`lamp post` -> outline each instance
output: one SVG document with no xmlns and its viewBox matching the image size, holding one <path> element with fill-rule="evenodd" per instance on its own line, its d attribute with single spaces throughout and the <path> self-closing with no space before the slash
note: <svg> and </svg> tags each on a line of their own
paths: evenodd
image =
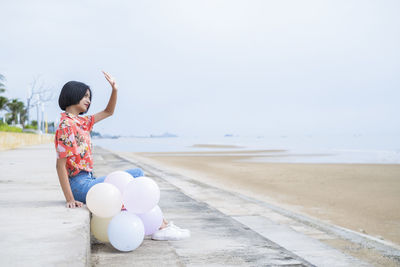
<svg viewBox="0 0 400 267">
<path fill-rule="evenodd" d="M 41 120 L 40 115 L 39 111 L 40 112 L 39 108 L 41 103 L 40 99 L 38 95 L 35 95 L 37 99 L 36 103 L 35 107 L 36 105 L 37 117 L 37 124 L 38 132 L 39 134 L 43 133 L 41 131 Z"/>
<path fill-rule="evenodd" d="M 44 127 L 45 129 L 44 124 L 44 104 L 45 103 L 41 102 L 41 130 L 43 134 L 45 132 Z"/>
<path fill-rule="evenodd" d="M 32 95 L 32 91 L 30 87 L 28 87 L 27 98 L 27 108 L 26 106 L 27 112 L 27 124 L 30 125 L 30 115 L 29 117 L 30 111 L 30 104 Z"/>
</svg>

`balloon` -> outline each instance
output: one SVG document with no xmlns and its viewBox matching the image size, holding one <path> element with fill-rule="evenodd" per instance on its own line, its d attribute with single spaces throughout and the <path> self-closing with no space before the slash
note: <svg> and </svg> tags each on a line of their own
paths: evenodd
<svg viewBox="0 0 400 267">
<path fill-rule="evenodd" d="M 109 242 L 108 234 L 107 234 L 109 222 L 111 221 L 112 217 L 108 218 L 102 218 L 95 215 L 93 215 L 91 221 L 91 231 L 93 235 L 94 235 L 96 239 L 102 242 Z"/>
<path fill-rule="evenodd" d="M 133 176 L 128 173 L 124 171 L 116 171 L 114 172 L 113 172 L 108 175 L 107 176 L 104 181 L 106 183 L 112 184 L 118 188 L 122 194 L 126 186 L 129 182 L 133 180 Z"/>
<path fill-rule="evenodd" d="M 122 211 L 113 217 L 110 222 L 108 228 L 108 235 L 111 245 L 115 248 L 120 251 L 131 251 L 135 249 L 140 246 L 143 241 L 144 237 L 144 228 L 143 224 L 141 220 L 137 215 L 130 213 L 126 211 Z"/>
<path fill-rule="evenodd" d="M 120 192 L 117 187 L 111 184 L 105 183 L 99 183 L 90 188 L 87 194 L 86 199 L 86 203 L 89 210 L 94 214 L 99 217 L 105 218 L 112 217 L 117 214 L 121 210 L 122 204 L 122 197 Z"/>
<path fill-rule="evenodd" d="M 157 184 L 151 179 L 147 177 L 139 177 L 130 182 L 129 182 L 124 191 L 123 196 L 123 200 L 125 208 L 131 213 L 140 214 L 148 212 L 158 204 L 160 197 L 160 190 Z"/>
<path fill-rule="evenodd" d="M 163 219 L 163 215 L 161 210 L 157 204 L 153 209 L 146 213 L 142 214 L 138 214 L 139 217 L 142 221 L 144 225 L 145 233 L 145 235 L 150 235 L 157 231 L 160 227 L 162 225 Z"/>
</svg>

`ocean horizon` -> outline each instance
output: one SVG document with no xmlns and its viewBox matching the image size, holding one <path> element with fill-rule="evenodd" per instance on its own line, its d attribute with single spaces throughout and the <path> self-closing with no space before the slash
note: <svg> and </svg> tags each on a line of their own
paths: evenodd
<svg viewBox="0 0 400 267">
<path fill-rule="evenodd" d="M 247 150 L 283 150 L 280 152 L 268 152 L 256 153 L 257 157 L 252 157 L 246 161 L 266 162 L 309 163 L 348 163 L 371 164 L 400 164 L 400 135 L 395 134 L 365 135 L 356 134 L 358 135 L 330 134 L 332 135 L 286 135 L 242 136 L 193 136 L 163 137 L 122 137 L 113 139 L 105 138 L 92 138 L 93 145 L 102 147 L 109 150 L 123 152 L 205 152 L 224 151 L 228 156 L 230 151 Z M 217 147 L 207 146 L 193 146 L 198 144 L 205 145 L 217 145 Z M 249 156 L 255 155 L 252 151 Z"/>
</svg>

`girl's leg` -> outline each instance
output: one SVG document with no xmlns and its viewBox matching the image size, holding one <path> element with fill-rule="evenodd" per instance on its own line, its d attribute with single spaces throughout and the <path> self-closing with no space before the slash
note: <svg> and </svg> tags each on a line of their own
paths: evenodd
<svg viewBox="0 0 400 267">
<path fill-rule="evenodd" d="M 86 197 L 87 193 L 91 186 L 90 185 L 92 178 L 91 173 L 84 171 L 82 171 L 77 175 L 71 178 L 69 178 L 71 189 L 75 200 L 79 201 L 83 203 L 86 203 Z"/>
<path fill-rule="evenodd" d="M 138 168 L 134 168 L 132 169 L 124 170 L 133 176 L 135 178 L 139 177 L 144 176 L 144 173 L 142 169 Z"/>
<path fill-rule="evenodd" d="M 162 224 L 159 229 L 160 230 L 164 228 L 168 225 L 168 222 L 164 217 L 163 220 Z"/>
<path fill-rule="evenodd" d="M 96 178 L 92 176 L 92 173 L 89 173 L 85 172 L 89 175 L 86 175 L 85 179 L 82 183 L 80 192 L 78 200 L 84 203 L 86 203 L 86 195 L 90 188 L 96 184 L 104 182 L 106 176 L 101 176 L 103 177 Z M 136 178 L 137 177 L 144 176 L 144 172 L 139 168 L 135 168 L 133 169 L 125 170 L 134 177 Z"/>
<path fill-rule="evenodd" d="M 72 178 L 70 178 L 70 183 L 71 189 L 75 199 L 83 203 L 86 203 L 86 196 L 91 187 L 99 183 L 104 182 L 105 176 L 103 177 L 98 178 L 94 178 L 91 173 L 84 171 Z"/>
<path fill-rule="evenodd" d="M 103 176 L 101 177 L 97 177 L 99 178 L 92 177 L 90 182 L 90 186 L 89 189 L 93 186 L 99 183 L 105 182 L 104 181 L 106 177 L 107 176 Z"/>
</svg>

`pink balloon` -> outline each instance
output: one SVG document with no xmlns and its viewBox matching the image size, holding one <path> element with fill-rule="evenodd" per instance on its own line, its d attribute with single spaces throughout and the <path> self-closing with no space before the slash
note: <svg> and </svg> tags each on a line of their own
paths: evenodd
<svg viewBox="0 0 400 267">
<path fill-rule="evenodd" d="M 147 177 L 138 177 L 129 182 L 125 189 L 123 193 L 123 202 L 125 207 L 129 212 L 137 214 L 142 214 L 147 212 L 154 208 L 158 204 L 160 197 L 160 190 L 157 184 L 151 179 Z"/>
<path fill-rule="evenodd" d="M 113 172 L 108 175 L 107 176 L 104 181 L 106 183 L 112 184 L 118 188 L 121 193 L 122 194 L 126 187 L 128 183 L 134 179 L 130 174 L 124 171 L 116 171 L 114 172 Z"/>
<path fill-rule="evenodd" d="M 145 235 L 150 235 L 157 231 L 160 227 L 162 225 L 163 219 L 163 215 L 161 210 L 157 204 L 153 209 L 146 213 L 142 214 L 137 214 L 140 219 L 142 220 L 145 230 Z"/>
</svg>

